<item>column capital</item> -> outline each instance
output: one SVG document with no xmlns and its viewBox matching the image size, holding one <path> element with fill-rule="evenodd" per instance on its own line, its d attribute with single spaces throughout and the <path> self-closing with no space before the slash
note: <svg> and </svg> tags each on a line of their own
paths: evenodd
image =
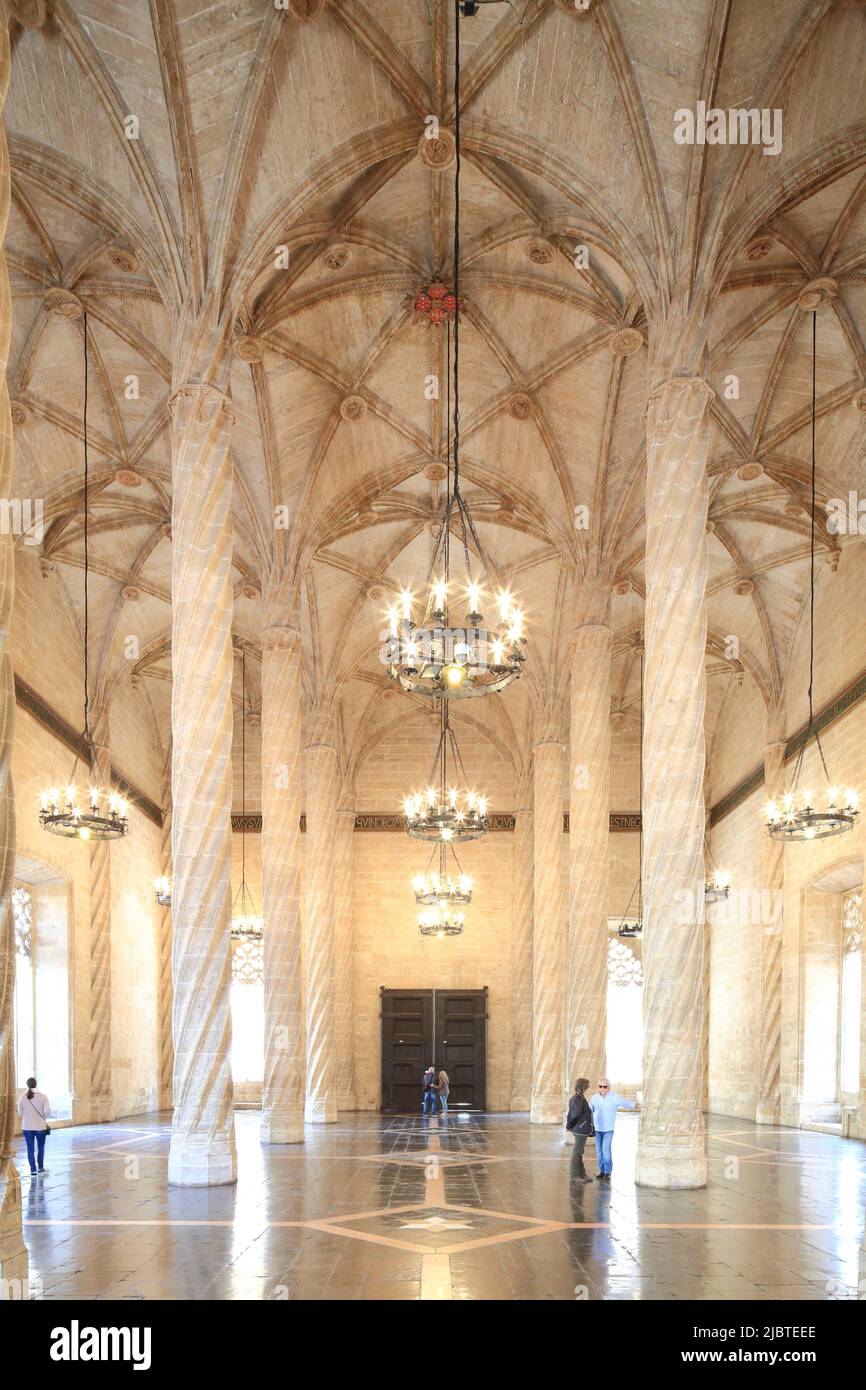
<svg viewBox="0 0 866 1390">
<path fill-rule="evenodd" d="M 223 410 L 229 418 L 229 423 L 233 426 L 236 420 L 233 403 L 230 396 L 218 387 L 208 383 L 188 382 L 176 388 L 169 399 L 168 405 L 172 417 L 177 418 L 187 400 L 202 399 Z"/>
<path fill-rule="evenodd" d="M 650 406 L 655 400 L 665 397 L 676 391 L 689 390 L 701 390 L 705 397 L 705 409 L 715 397 L 716 392 L 706 379 L 700 376 L 673 376 L 659 382 L 648 394 L 645 413 L 649 413 Z"/>
<path fill-rule="evenodd" d="M 271 624 L 262 631 L 262 647 L 264 651 L 283 650 L 287 651 L 292 650 L 299 645 L 301 636 L 298 628 L 289 625 Z"/>
</svg>

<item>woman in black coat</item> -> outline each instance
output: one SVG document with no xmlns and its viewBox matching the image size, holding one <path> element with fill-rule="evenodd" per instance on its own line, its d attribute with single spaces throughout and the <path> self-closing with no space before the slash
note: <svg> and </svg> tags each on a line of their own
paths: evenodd
<svg viewBox="0 0 866 1390">
<path fill-rule="evenodd" d="M 594 1134 L 592 1110 L 584 1095 L 585 1089 L 590 1085 L 589 1079 L 581 1077 L 575 1083 L 575 1090 L 570 1102 L 565 1126 L 574 1138 L 574 1147 L 570 1168 L 570 1183 L 582 1182 L 587 1183 L 593 1181 L 586 1173 L 583 1158 L 586 1141 Z"/>
</svg>

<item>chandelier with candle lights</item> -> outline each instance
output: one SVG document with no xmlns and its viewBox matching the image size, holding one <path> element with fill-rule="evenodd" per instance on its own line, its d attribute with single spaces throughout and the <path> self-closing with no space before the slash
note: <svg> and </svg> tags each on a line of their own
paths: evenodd
<svg viewBox="0 0 866 1390">
<path fill-rule="evenodd" d="M 416 903 L 422 910 L 418 913 L 418 926 L 422 935 L 436 935 L 440 937 L 462 934 L 465 919 L 461 908 L 472 902 L 473 879 L 462 871 L 452 844 L 440 842 L 438 849 L 438 869 L 430 869 L 437 852 L 435 845 L 426 872 L 415 875 L 412 882 Z M 453 858 L 457 876 L 453 878 L 448 868 L 448 855 Z"/>
<path fill-rule="evenodd" d="M 156 903 L 160 906 L 166 907 L 171 906 L 172 900 L 172 888 L 171 879 L 167 876 L 161 876 L 154 880 L 154 892 Z"/>
<path fill-rule="evenodd" d="M 414 838 L 445 845 L 466 842 L 480 838 L 489 831 L 486 799 L 471 790 L 464 790 L 450 784 L 448 758 L 451 753 L 454 770 L 462 779 L 464 788 L 467 780 L 456 739 L 450 726 L 449 707 L 444 701 L 441 708 L 441 729 L 427 790 L 407 796 L 403 804 L 407 833 Z"/>
<path fill-rule="evenodd" d="M 420 933 L 425 936 L 434 936 L 440 939 L 450 936 L 456 936 L 462 934 L 464 926 L 464 914 L 455 909 L 439 905 L 439 906 L 423 909 L 418 916 L 418 924 Z"/>
<path fill-rule="evenodd" d="M 731 875 L 726 871 L 715 869 L 710 879 L 705 882 L 705 901 L 714 902 L 727 899 L 730 893 Z"/>
<path fill-rule="evenodd" d="M 438 282 L 423 293 L 440 307 L 447 328 L 446 495 L 443 517 L 437 533 L 427 580 L 427 596 L 417 601 L 407 589 L 389 614 L 388 640 L 381 653 L 389 678 L 411 693 L 446 699 L 477 697 L 501 691 L 520 675 L 527 654 L 523 615 L 513 596 L 491 581 L 492 572 L 460 484 L 460 326 L 463 307 L 459 292 L 460 258 L 460 21 L 457 13 L 455 45 L 455 210 L 453 256 L 453 291 L 434 300 L 431 293 L 446 289 Z M 452 567 L 452 537 L 463 562 Z M 453 365 L 453 414 L 451 408 L 452 361 Z"/>
<path fill-rule="evenodd" d="M 766 809 L 766 825 L 770 838 L 781 841 L 809 841 L 839 835 L 852 829 L 859 814 L 859 798 L 856 790 L 849 788 L 843 790 L 832 784 L 813 710 L 814 649 L 815 645 L 815 542 L 816 520 L 816 413 L 817 391 L 817 311 L 813 311 L 812 318 L 811 477 L 810 611 L 810 655 L 808 693 L 809 718 L 802 740 L 790 787 L 779 800 L 768 801 Z M 813 736 L 826 782 L 826 790 L 819 795 L 810 790 L 801 789 L 799 783 L 806 748 Z"/>
<path fill-rule="evenodd" d="M 83 520 L 84 576 L 83 679 L 84 695 L 84 727 L 69 783 L 61 790 L 52 788 L 40 794 L 39 824 L 51 835 L 88 841 L 108 841 L 122 838 L 128 833 L 127 804 L 124 798 L 111 789 L 100 788 L 92 779 L 98 764 L 90 723 L 89 674 L 89 474 L 88 397 L 88 317 L 85 311 L 83 327 L 84 353 L 83 430 Z M 88 788 L 80 792 L 75 784 L 79 761 L 87 771 Z"/>
<path fill-rule="evenodd" d="M 246 765 L 245 748 L 245 737 L 247 709 L 246 655 L 242 650 L 242 710 L 241 733 L 242 822 L 241 827 L 242 867 L 241 882 L 232 904 L 230 930 L 231 937 L 234 942 L 259 941 L 263 938 L 263 920 L 257 909 L 253 895 L 246 882 L 245 870 L 246 814 L 245 774 Z"/>
</svg>

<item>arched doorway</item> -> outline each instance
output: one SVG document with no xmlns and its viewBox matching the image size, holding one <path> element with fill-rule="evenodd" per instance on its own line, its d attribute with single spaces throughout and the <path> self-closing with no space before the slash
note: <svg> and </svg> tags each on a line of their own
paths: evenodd
<svg viewBox="0 0 866 1390">
<path fill-rule="evenodd" d="M 70 885 L 53 867 L 19 854 L 16 858 L 12 903 L 16 947 L 15 1030 L 15 1083 L 22 1088 L 30 1075 L 37 1075 L 41 1087 L 50 1097 L 53 1116 L 57 1119 L 71 1118 L 72 1108 L 70 1054 L 69 903 Z"/>
</svg>

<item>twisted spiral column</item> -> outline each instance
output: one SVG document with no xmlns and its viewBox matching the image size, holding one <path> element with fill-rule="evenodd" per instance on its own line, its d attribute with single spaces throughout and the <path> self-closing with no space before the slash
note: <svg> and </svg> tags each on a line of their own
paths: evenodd
<svg viewBox="0 0 866 1390">
<path fill-rule="evenodd" d="M 11 769 L 15 708 L 14 675 L 8 644 L 14 594 L 14 553 L 12 536 L 7 529 L 0 533 L 0 1279 L 25 1281 L 28 1276 L 28 1256 L 23 1240 L 20 1183 L 13 1155 L 16 1099 L 14 1056 L 15 939 L 11 900 L 14 878 L 16 843 L 15 803 Z M 6 376 L 11 330 L 10 290 L 4 245 L 10 202 L 10 166 L 2 110 L 8 90 L 10 63 L 8 16 L 5 5 L 0 5 L 0 495 L 10 496 L 12 475 L 12 425 Z"/>
<path fill-rule="evenodd" d="M 529 1111 L 532 1081 L 533 1009 L 533 920 L 534 886 L 532 785 L 527 778 L 518 785 L 517 792 L 513 841 L 512 906 L 512 1075 L 510 1109 L 514 1111 Z"/>
<path fill-rule="evenodd" d="M 584 1075 L 594 1084 L 606 1071 L 607 990 L 608 976 L 608 853 L 610 802 L 610 686 L 612 635 L 607 623 L 586 623 L 576 628 L 572 647 L 571 670 L 571 783 L 568 845 L 570 866 L 567 947 L 567 1012 L 566 1031 L 567 1079 L 570 1083 Z"/>
<path fill-rule="evenodd" d="M 111 1008 L 111 842 L 97 841 L 90 846 L 90 973 L 91 995 L 91 1123 L 107 1122 L 114 1118 L 111 1056 L 112 1027 Z M 107 715 L 103 711 L 94 735 L 95 762 L 94 779 L 106 793 L 110 787 L 111 765 Z"/>
<path fill-rule="evenodd" d="M 564 746 L 549 730 L 534 747 L 534 907 L 533 930 L 533 1067 L 530 1118 L 532 1123 L 562 1123 L 565 1111 L 565 897 L 563 835 L 563 782 Z"/>
<path fill-rule="evenodd" d="M 677 1188 L 706 1185 L 706 1162 L 702 1108 L 704 811 L 704 766 L 706 530 L 708 491 L 705 465 L 707 445 L 706 411 L 713 391 L 698 377 L 677 377 L 658 386 L 649 397 L 646 502 L 646 564 L 644 738 L 644 1095 L 636 1173 L 640 1185 Z"/>
<path fill-rule="evenodd" d="M 334 722 L 330 716 L 320 716 L 315 720 L 311 739 L 305 749 L 306 815 L 305 861 L 307 1024 L 307 1089 L 305 1115 L 309 1123 L 335 1122 L 337 1118 L 336 1082 L 335 939 L 334 833 L 338 796 L 338 763 Z"/>
<path fill-rule="evenodd" d="M 354 1041 L 355 989 L 354 932 L 354 838 L 355 818 L 354 801 L 351 788 L 344 784 L 338 800 L 334 849 L 335 913 L 335 1026 L 336 1048 L 336 1096 L 338 1110 L 355 1110 Z"/>
<path fill-rule="evenodd" d="M 782 895 L 784 879 L 784 843 L 771 839 L 765 831 L 762 847 L 761 975 L 761 999 L 759 1065 L 759 1092 L 756 1110 L 756 1123 L 778 1125 L 780 1121 L 781 1096 L 782 978 L 782 917 L 776 906 Z M 766 800 L 780 800 L 783 789 L 785 741 L 770 742 L 765 750 L 764 771 Z"/>
<path fill-rule="evenodd" d="M 173 990 L 172 985 L 172 906 L 159 907 L 158 944 L 158 990 L 157 997 L 159 1050 L 158 1105 L 160 1109 L 171 1109 L 173 1104 L 173 1079 L 174 1057 L 172 1031 Z M 172 873 L 171 843 L 172 831 L 172 814 L 170 777 L 163 789 L 164 812 L 160 846 L 160 863 L 162 875 L 171 879 Z"/>
<path fill-rule="evenodd" d="M 273 625 L 264 632 L 262 658 L 262 864 L 264 931 L 264 1070 L 260 1135 L 263 1143 L 296 1143 L 304 1141 L 305 1030 L 303 1007 L 300 820 L 302 764 L 301 741 L 301 647 L 298 629 Z"/>
<path fill-rule="evenodd" d="M 212 385 L 183 385 L 172 397 L 173 428 L 172 719 L 172 854 L 173 866 L 175 1106 L 169 1160 L 169 1181 L 181 1185 L 217 1185 L 237 1181 L 230 1060 L 230 971 L 232 732 L 232 647 L 231 518 L 232 482 L 229 446 L 233 420 L 229 398 Z"/>
</svg>

